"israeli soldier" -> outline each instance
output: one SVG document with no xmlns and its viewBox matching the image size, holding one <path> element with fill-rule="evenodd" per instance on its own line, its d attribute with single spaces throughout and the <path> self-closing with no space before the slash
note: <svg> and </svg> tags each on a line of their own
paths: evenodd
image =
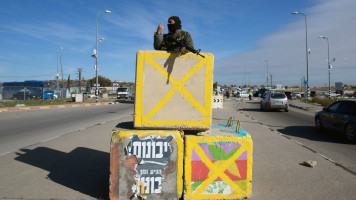
<svg viewBox="0 0 356 200">
<path fill-rule="evenodd" d="M 169 37 L 173 37 L 174 39 L 179 41 L 194 48 L 193 39 L 192 41 L 191 35 L 187 32 L 182 30 L 181 27 L 181 22 L 178 16 L 173 16 L 168 19 L 168 25 L 167 23 L 169 33 L 167 34 L 163 34 L 162 36 L 162 32 L 164 29 L 162 22 L 159 25 L 156 32 L 154 34 L 154 49 L 157 50 L 161 50 L 172 51 L 176 53 L 184 55 L 185 53 L 190 52 L 185 48 L 187 47 L 181 47 L 181 45 L 177 44 L 175 41 L 169 40 Z"/>
</svg>

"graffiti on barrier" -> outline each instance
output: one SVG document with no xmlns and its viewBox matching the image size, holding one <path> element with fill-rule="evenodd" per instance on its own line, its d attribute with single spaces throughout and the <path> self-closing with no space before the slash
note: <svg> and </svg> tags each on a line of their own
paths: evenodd
<svg viewBox="0 0 356 200">
<path fill-rule="evenodd" d="M 165 138 L 155 135 L 151 135 L 141 139 L 136 135 L 134 135 L 131 140 L 129 144 L 126 148 L 127 156 L 136 156 L 138 163 L 135 167 L 136 174 L 134 178 L 136 183 L 132 186 L 132 190 L 135 195 L 150 194 L 158 194 L 162 192 L 163 173 L 166 165 L 169 161 L 172 153 L 172 149 L 170 143 L 173 138 L 171 135 Z"/>
<path fill-rule="evenodd" d="M 194 145 L 192 154 L 191 167 L 191 188 L 193 194 L 220 194 L 224 195 L 233 194 L 239 191 L 246 191 L 247 163 L 247 151 L 240 144 L 231 142 L 214 142 L 210 143 L 198 143 Z"/>
</svg>

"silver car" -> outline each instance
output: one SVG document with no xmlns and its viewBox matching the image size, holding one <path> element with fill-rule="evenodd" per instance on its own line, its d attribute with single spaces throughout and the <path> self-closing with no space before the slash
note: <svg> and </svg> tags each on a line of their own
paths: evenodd
<svg viewBox="0 0 356 200">
<path fill-rule="evenodd" d="M 271 111 L 269 110 L 276 109 L 284 109 L 286 113 L 287 112 L 289 111 L 289 101 L 287 97 L 284 93 L 280 92 L 266 92 L 262 98 L 261 96 L 260 109 L 262 110 Z"/>
</svg>

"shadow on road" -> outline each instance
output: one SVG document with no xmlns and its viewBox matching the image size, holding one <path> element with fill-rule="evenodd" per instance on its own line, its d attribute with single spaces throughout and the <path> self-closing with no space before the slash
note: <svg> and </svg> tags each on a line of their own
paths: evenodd
<svg viewBox="0 0 356 200">
<path fill-rule="evenodd" d="M 124 129 L 133 130 L 134 128 L 134 126 L 133 121 L 128 121 L 126 122 L 122 122 L 116 125 L 116 128 Z"/>
<path fill-rule="evenodd" d="M 245 103 L 252 104 L 260 104 L 260 101 L 245 101 Z"/>
<path fill-rule="evenodd" d="M 68 153 L 44 147 L 39 147 L 33 150 L 25 149 L 21 149 L 23 154 L 19 153 L 17 158 L 15 160 L 49 171 L 48 178 L 57 183 L 97 199 L 108 199 L 110 157 L 109 153 L 83 147 L 79 147 Z"/>
<path fill-rule="evenodd" d="M 247 111 L 261 112 L 266 112 L 264 111 L 263 111 L 258 108 L 238 108 L 238 110 Z"/>
<path fill-rule="evenodd" d="M 341 133 L 334 131 L 326 131 L 328 130 L 319 131 L 313 126 L 290 126 L 282 129 L 278 129 L 279 132 L 283 134 L 295 137 L 304 138 L 309 140 L 326 142 L 333 143 L 347 144 L 348 143 L 343 137 L 342 133 Z"/>
</svg>

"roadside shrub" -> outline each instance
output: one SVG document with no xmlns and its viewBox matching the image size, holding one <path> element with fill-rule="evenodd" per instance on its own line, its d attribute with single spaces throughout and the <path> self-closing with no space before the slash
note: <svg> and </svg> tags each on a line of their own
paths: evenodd
<svg viewBox="0 0 356 200">
<path fill-rule="evenodd" d="M 311 102 L 319 104 L 323 106 L 323 107 L 327 107 L 328 106 L 338 100 L 334 98 L 328 99 L 330 98 L 321 98 L 315 97 L 317 98 L 313 98 L 311 101 Z"/>
</svg>

